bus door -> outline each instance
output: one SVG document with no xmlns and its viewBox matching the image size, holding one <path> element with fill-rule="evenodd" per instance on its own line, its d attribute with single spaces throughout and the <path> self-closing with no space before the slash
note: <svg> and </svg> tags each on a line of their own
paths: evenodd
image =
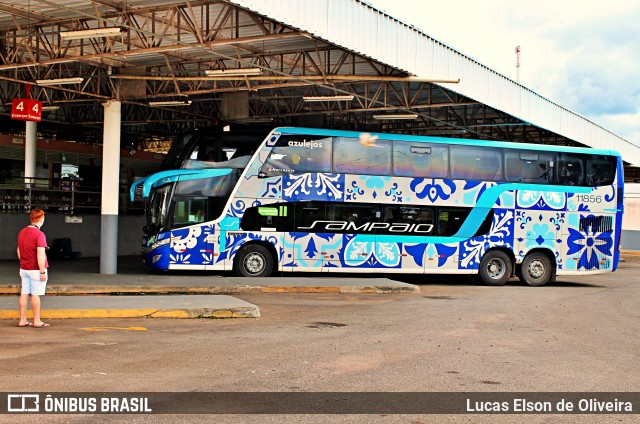
<svg viewBox="0 0 640 424">
<path fill-rule="evenodd" d="M 213 246 L 209 228 L 202 225 L 205 221 L 208 207 L 208 201 L 207 197 L 182 196 L 178 194 L 174 199 L 172 207 L 172 229 L 171 245 L 173 261 L 185 268 L 203 269 L 213 264 Z"/>
</svg>

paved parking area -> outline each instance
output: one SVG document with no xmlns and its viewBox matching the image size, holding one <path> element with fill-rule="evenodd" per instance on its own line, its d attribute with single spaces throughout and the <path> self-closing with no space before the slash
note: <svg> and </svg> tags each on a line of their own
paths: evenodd
<svg viewBox="0 0 640 424">
<path fill-rule="evenodd" d="M 640 391 L 640 338 L 640 259 L 630 256 L 616 273 L 560 280 L 556 284 L 532 289 L 515 281 L 503 287 L 487 287 L 465 278 L 398 277 L 404 282 L 419 285 L 420 294 L 246 293 L 237 297 L 260 307 L 261 318 L 237 320 L 105 319 L 56 319 L 48 329 L 17 328 L 9 321 L 0 321 L 3 342 L 0 346 L 0 392 L 13 391 L 178 391 L 307 391 L 404 391 L 535 392 L 546 391 L 579 392 Z M 415 423 L 438 422 L 636 422 L 637 415 L 546 416 L 542 415 L 478 416 L 293 416 L 214 416 L 215 422 L 392 422 Z M 132 422 L 173 422 L 173 416 L 136 417 Z M 80 418 L 65 416 L 59 422 L 81 422 Z M 123 416 L 107 416 L 106 421 L 121 421 Z"/>
</svg>

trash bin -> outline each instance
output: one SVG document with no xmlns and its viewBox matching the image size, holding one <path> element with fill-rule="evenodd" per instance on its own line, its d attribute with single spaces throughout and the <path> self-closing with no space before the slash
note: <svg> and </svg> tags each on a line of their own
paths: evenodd
<svg viewBox="0 0 640 424">
<path fill-rule="evenodd" d="M 72 257 L 72 246 L 70 238 L 57 238 L 59 239 L 54 239 L 51 248 L 49 252 L 49 258 L 54 259 L 68 259 Z"/>
</svg>

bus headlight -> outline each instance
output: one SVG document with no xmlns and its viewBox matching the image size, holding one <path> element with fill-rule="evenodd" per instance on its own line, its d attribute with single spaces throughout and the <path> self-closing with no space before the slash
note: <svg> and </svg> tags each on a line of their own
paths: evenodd
<svg viewBox="0 0 640 424">
<path fill-rule="evenodd" d="M 170 242 L 170 238 L 167 238 L 156 242 L 151 245 L 151 249 L 154 250 L 169 243 Z"/>
<path fill-rule="evenodd" d="M 162 256 L 163 255 L 154 255 L 152 258 L 152 263 L 156 263 Z"/>
</svg>

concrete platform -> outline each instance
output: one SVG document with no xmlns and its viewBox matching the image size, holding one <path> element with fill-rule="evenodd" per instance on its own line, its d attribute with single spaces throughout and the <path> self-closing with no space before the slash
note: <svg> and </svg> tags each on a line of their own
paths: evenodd
<svg viewBox="0 0 640 424">
<path fill-rule="evenodd" d="M 369 275 L 288 274 L 266 278 L 238 278 L 229 273 L 209 272 L 153 272 L 144 267 L 139 257 L 118 257 L 118 275 L 103 275 L 99 273 L 100 266 L 98 258 L 56 261 L 50 263 L 46 296 L 42 297 L 42 319 L 61 318 L 161 317 L 180 318 L 223 318 L 260 317 L 259 307 L 228 295 L 249 293 L 420 293 L 420 287 L 386 278 L 373 278 Z M 0 261 L 0 319 L 19 319 L 17 302 L 20 291 L 19 262 L 15 261 Z"/>
<path fill-rule="evenodd" d="M 99 258 L 93 258 L 74 260 L 54 261 L 50 263 L 47 295 L 150 294 L 230 294 L 255 293 L 419 293 L 419 287 L 388 278 L 377 278 L 370 273 L 337 275 L 318 273 L 295 274 L 291 273 L 265 278 L 239 278 L 228 272 L 153 272 L 144 267 L 139 257 L 118 257 L 118 275 L 103 275 L 99 273 Z M 15 261 L 0 261 L 0 295 L 16 295 L 20 292 L 19 263 Z"/>
<path fill-rule="evenodd" d="M 139 296 L 47 296 L 41 297 L 42 305 L 41 315 L 44 320 L 62 318 L 139 318 L 143 317 L 154 318 L 256 318 L 260 316 L 259 308 L 255 305 L 233 297 L 224 295 L 181 295 L 173 296 L 151 295 Z M 0 296 L 0 319 L 19 319 L 17 296 Z M 28 310 L 29 319 L 33 318 L 30 310 Z"/>
</svg>

